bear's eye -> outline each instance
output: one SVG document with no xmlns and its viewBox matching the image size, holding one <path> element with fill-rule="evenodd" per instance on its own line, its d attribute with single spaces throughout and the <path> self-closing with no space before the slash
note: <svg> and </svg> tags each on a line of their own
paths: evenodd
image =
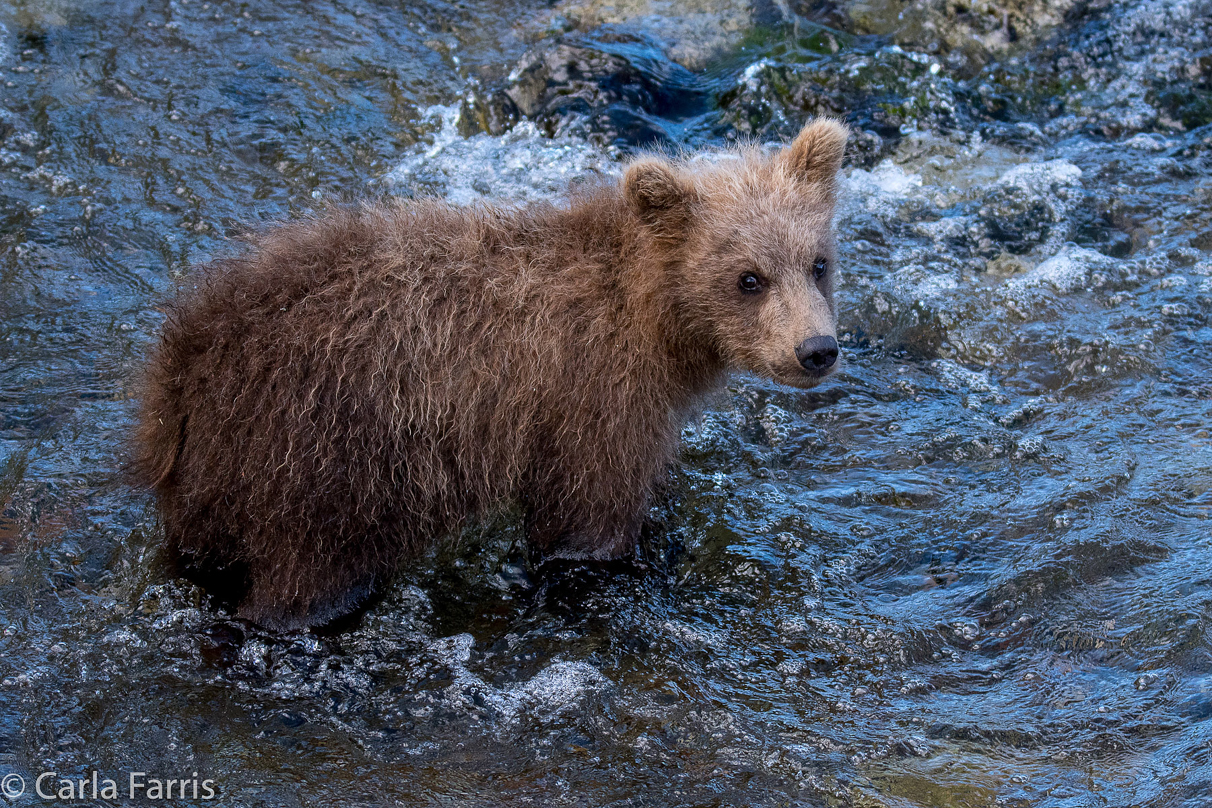
<svg viewBox="0 0 1212 808">
<path fill-rule="evenodd" d="M 754 273 L 750 272 L 741 275 L 738 280 L 738 288 L 743 292 L 750 294 L 755 294 L 761 292 L 764 286 L 761 278 Z"/>
<path fill-rule="evenodd" d="M 828 270 L 828 262 L 826 258 L 817 258 L 813 265 L 813 274 L 815 279 L 818 280 L 822 279 L 826 274 Z"/>
</svg>

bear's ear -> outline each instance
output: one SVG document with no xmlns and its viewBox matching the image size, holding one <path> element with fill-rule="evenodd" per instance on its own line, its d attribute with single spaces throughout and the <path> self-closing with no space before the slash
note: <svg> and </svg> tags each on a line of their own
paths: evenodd
<svg viewBox="0 0 1212 808">
<path fill-rule="evenodd" d="M 841 166 L 850 130 L 842 123 L 833 119 L 824 118 L 815 120 L 804 127 L 792 143 L 780 156 L 791 176 L 805 182 L 823 184 L 831 192 L 836 181 L 836 175 Z"/>
<path fill-rule="evenodd" d="M 674 237 L 685 229 L 690 221 L 694 196 L 694 191 L 680 180 L 673 167 L 664 161 L 652 158 L 644 158 L 633 163 L 627 170 L 623 180 L 624 196 L 631 210 L 660 235 Z"/>
</svg>

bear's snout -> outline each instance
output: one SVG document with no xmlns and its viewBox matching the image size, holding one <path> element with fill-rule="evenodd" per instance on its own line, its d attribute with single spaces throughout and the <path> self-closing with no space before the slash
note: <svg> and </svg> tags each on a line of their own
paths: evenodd
<svg viewBox="0 0 1212 808">
<path fill-rule="evenodd" d="M 833 336 L 817 336 L 804 340 L 796 349 L 796 356 L 801 365 L 810 372 L 818 374 L 824 373 L 834 365 L 838 356 L 838 348 L 836 340 Z"/>
</svg>

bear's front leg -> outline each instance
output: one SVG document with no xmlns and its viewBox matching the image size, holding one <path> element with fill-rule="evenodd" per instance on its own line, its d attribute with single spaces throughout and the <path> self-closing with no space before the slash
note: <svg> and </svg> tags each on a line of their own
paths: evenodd
<svg viewBox="0 0 1212 808">
<path fill-rule="evenodd" d="M 545 557 L 553 558 L 605 560 L 621 558 L 635 550 L 649 497 L 647 484 L 637 491 L 607 479 L 589 480 L 563 478 L 540 487 L 528 495 L 526 530 L 531 547 Z"/>
</svg>

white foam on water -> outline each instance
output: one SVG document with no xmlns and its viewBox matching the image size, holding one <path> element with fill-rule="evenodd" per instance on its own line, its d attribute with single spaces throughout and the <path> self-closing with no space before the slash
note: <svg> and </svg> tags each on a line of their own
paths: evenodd
<svg viewBox="0 0 1212 808">
<path fill-rule="evenodd" d="M 869 212 L 886 217 L 894 215 L 897 208 L 924 185 L 920 174 L 907 172 L 900 166 L 886 159 L 870 170 L 853 169 L 842 185 L 842 193 L 839 208 L 843 215 L 861 208 Z"/>
<path fill-rule="evenodd" d="M 999 185 L 1011 187 L 1043 196 L 1049 195 L 1057 187 L 1071 187 L 1080 185 L 1082 172 L 1080 168 L 1065 159 L 1057 159 L 1039 163 L 1022 163 L 1007 170 L 998 180 Z"/>
<path fill-rule="evenodd" d="M 425 110 L 425 118 L 440 124 L 431 144 L 418 144 L 414 153 L 403 160 L 379 181 L 391 187 L 439 194 L 452 204 L 465 205 L 480 201 L 510 204 L 552 199 L 564 193 L 572 182 L 621 174 L 617 150 L 599 148 L 583 140 L 562 134 L 549 138 L 540 133 L 532 122 L 524 121 L 499 137 L 481 133 L 465 139 L 458 130 L 460 111 L 458 105 L 436 105 Z"/>
<path fill-rule="evenodd" d="M 1148 133 L 1140 133 L 1126 140 L 1123 145 L 1127 147 L 1144 151 L 1156 152 L 1164 150 L 1169 147 L 1170 143 L 1167 139 L 1158 134 Z"/>
<path fill-rule="evenodd" d="M 947 299 L 959 286 L 958 281 L 952 275 L 933 275 L 913 285 L 911 295 L 911 299 L 919 301 L 926 301 L 934 299 Z"/>
<path fill-rule="evenodd" d="M 474 639 L 470 634 L 465 633 L 435 641 L 431 647 L 437 659 L 451 669 L 455 680 L 446 692 L 457 700 L 467 699 L 467 693 L 474 693 L 500 716 L 505 724 L 513 723 L 525 714 L 547 721 L 553 719 L 578 704 L 587 696 L 604 688 L 610 682 L 601 672 L 584 662 L 557 661 L 539 671 L 528 680 L 498 688 L 487 683 L 468 668 Z"/>
<path fill-rule="evenodd" d="M 983 370 L 978 371 L 969 369 L 950 359 L 940 359 L 933 362 L 932 366 L 937 369 L 945 384 L 951 389 L 957 390 L 965 388 L 978 393 L 988 393 L 994 391 L 994 385 L 987 371 Z"/>
<path fill-rule="evenodd" d="M 724 647 L 728 639 L 728 633 L 724 630 L 707 629 L 700 625 L 692 626 L 686 623 L 672 620 L 666 620 L 660 624 L 662 631 L 683 646 L 694 649 L 716 649 Z"/>
<path fill-rule="evenodd" d="M 1064 246 L 1062 250 L 1032 269 L 1008 281 L 1005 286 L 1006 290 L 1012 294 L 1030 289 L 1049 288 L 1063 294 L 1070 293 L 1086 285 L 1092 270 L 1109 265 L 1114 260 L 1093 250 L 1069 244 Z"/>
<path fill-rule="evenodd" d="M 922 178 L 920 174 L 906 172 L 903 168 L 886 158 L 870 171 L 859 169 L 853 170 L 848 180 L 855 191 L 863 190 L 889 196 L 906 197 L 916 189 L 922 187 Z"/>
<path fill-rule="evenodd" d="M 1049 209 L 1052 226 L 1040 249 L 1044 255 L 1059 250 L 1069 239 L 1071 230 L 1071 211 L 1073 207 L 1073 198 L 1081 187 L 1082 170 L 1064 158 L 1041 162 L 1022 163 L 1007 170 L 998 180 L 997 184 L 1019 197 L 1031 197 L 1039 200 Z"/>
<path fill-rule="evenodd" d="M 758 85 L 754 81 L 760 72 L 772 63 L 767 57 L 760 60 L 751 64 L 746 68 L 738 79 L 738 85 L 749 84 L 752 82 L 751 89 L 758 90 Z"/>
<path fill-rule="evenodd" d="M 609 682 L 598 670 L 583 662 L 560 661 L 552 664 L 538 672 L 526 682 L 515 684 L 499 691 L 495 706 L 511 720 L 524 710 L 546 720 L 550 720 L 581 701 L 584 697 L 603 688 Z"/>
<path fill-rule="evenodd" d="M 795 418 L 791 413 L 771 402 L 767 401 L 758 413 L 757 418 L 764 430 L 768 439 L 772 445 L 778 445 L 791 436 L 795 425 Z"/>
</svg>

